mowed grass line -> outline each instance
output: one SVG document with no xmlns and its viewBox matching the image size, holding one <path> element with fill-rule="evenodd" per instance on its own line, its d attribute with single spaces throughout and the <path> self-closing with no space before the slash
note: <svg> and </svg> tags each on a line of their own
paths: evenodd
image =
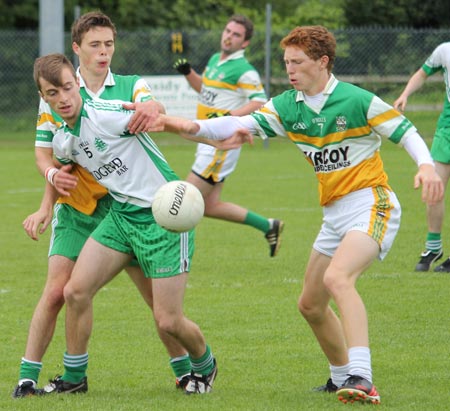
<svg viewBox="0 0 450 411">
<path fill-rule="evenodd" d="M 311 387 L 324 383 L 328 377 L 328 366 L 309 328 L 296 310 L 296 304 L 311 246 L 321 222 L 316 183 L 312 170 L 291 143 L 280 139 L 272 140 L 267 150 L 258 140 L 254 147 L 245 147 L 238 167 L 225 186 L 224 199 L 238 203 L 267 216 L 282 218 L 286 224 L 280 256 L 269 259 L 267 245 L 261 233 L 250 228 L 205 218 L 197 229 L 196 251 L 185 299 L 185 312 L 200 325 L 218 360 L 219 372 L 212 395 L 188 398 L 175 390 L 167 355 L 155 332 L 152 317 L 126 274 L 121 274 L 96 295 L 94 330 L 89 348 L 90 362 L 88 371 L 90 387 L 88 395 L 36 398 L 12 400 L 10 396 L 17 379 L 20 359 L 24 351 L 29 321 L 45 282 L 49 233 L 44 234 L 38 243 L 28 240 L 20 225 L 25 216 L 37 209 L 42 193 L 43 181 L 35 169 L 32 142 L 5 143 L 0 137 L 0 155 L 4 178 L 0 187 L 2 210 L 0 277 L 1 326 L 0 410 L 175 410 L 333 410 L 360 405 L 341 405 L 334 396 L 311 393 Z M 402 410 L 450 410 L 448 403 L 449 275 L 412 272 L 422 248 L 425 232 L 425 209 L 420 200 L 420 192 L 412 189 L 415 166 L 405 151 L 386 141 L 382 148 L 382 154 L 394 188 L 403 206 L 402 226 L 392 250 L 384 262 L 376 262 L 358 282 L 358 287 L 367 305 L 375 382 L 381 394 L 383 409 Z M 168 160 L 182 178 L 186 175 L 193 160 L 194 146 L 176 137 L 161 136 L 156 138 Z M 62 371 L 62 354 L 64 350 L 64 318 L 61 314 L 53 341 L 45 358 L 40 384 Z M 450 245 L 450 238 L 445 230 L 444 243 Z"/>
</svg>

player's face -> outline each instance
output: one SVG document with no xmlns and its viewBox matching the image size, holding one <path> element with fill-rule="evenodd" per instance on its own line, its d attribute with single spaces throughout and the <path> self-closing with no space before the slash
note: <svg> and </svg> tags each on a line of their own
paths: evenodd
<svg viewBox="0 0 450 411">
<path fill-rule="evenodd" d="M 304 51 L 297 47 L 291 46 L 285 48 L 284 60 L 290 84 L 297 90 L 303 92 L 308 95 L 315 95 L 323 91 L 329 76 L 327 69 L 328 57 L 324 56 L 317 60 L 314 60 L 307 56 Z"/>
<path fill-rule="evenodd" d="M 81 44 L 73 43 L 72 48 L 79 58 L 80 68 L 84 76 L 87 71 L 90 75 L 101 77 L 106 75 L 108 70 L 115 50 L 114 43 L 114 38 L 113 31 L 107 27 L 94 27 L 85 33 L 82 39 Z"/>
<path fill-rule="evenodd" d="M 72 72 L 69 68 L 63 67 L 61 74 L 61 86 L 56 86 L 41 77 L 39 81 L 41 89 L 40 94 L 46 103 L 48 103 L 52 110 L 62 117 L 66 121 L 69 126 L 73 127 L 75 124 L 81 110 L 82 102 L 81 96 L 79 92 L 79 86 L 78 81 L 74 76 Z"/>
<path fill-rule="evenodd" d="M 223 53 L 229 55 L 248 46 L 249 41 L 245 39 L 246 30 L 244 26 L 238 23 L 231 21 L 226 26 L 222 34 L 221 45 L 221 49 Z"/>
</svg>

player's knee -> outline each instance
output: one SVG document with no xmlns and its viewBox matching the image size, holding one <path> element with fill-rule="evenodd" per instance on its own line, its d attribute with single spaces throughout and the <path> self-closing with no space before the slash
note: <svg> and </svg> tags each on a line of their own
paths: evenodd
<svg viewBox="0 0 450 411">
<path fill-rule="evenodd" d="M 64 304 L 64 297 L 63 288 L 58 287 L 47 291 L 43 296 L 43 299 L 49 310 L 55 310 L 55 309 L 59 310 Z"/>
<path fill-rule="evenodd" d="M 88 302 L 89 298 L 88 294 L 79 289 L 69 282 L 64 288 L 63 295 L 64 293 L 64 299 L 67 305 L 80 305 L 85 304 Z"/>
<path fill-rule="evenodd" d="M 171 335 L 177 335 L 178 333 L 179 325 L 178 327 L 179 322 L 176 316 L 165 314 L 162 314 L 155 316 L 155 321 L 158 328 L 158 329 L 164 333 Z"/>
<path fill-rule="evenodd" d="M 342 273 L 327 271 L 324 276 L 323 283 L 327 291 L 334 299 L 338 296 L 343 292 L 349 289 L 352 285 L 348 278 L 348 276 Z"/>
<path fill-rule="evenodd" d="M 42 309 L 49 313 L 53 313 L 57 314 L 60 311 L 64 304 L 64 300 L 63 287 L 49 287 L 47 286 L 44 291 L 40 299 L 37 309 Z"/>
<path fill-rule="evenodd" d="M 302 316 L 309 322 L 317 322 L 322 318 L 324 314 L 324 310 L 319 305 L 315 304 L 312 300 L 305 297 L 301 296 L 298 302 L 298 308 Z"/>
<path fill-rule="evenodd" d="M 215 217 L 220 214 L 218 212 L 219 207 L 217 207 L 221 204 L 220 202 L 212 201 L 208 201 L 208 198 L 205 202 L 204 216 L 209 217 Z"/>
</svg>

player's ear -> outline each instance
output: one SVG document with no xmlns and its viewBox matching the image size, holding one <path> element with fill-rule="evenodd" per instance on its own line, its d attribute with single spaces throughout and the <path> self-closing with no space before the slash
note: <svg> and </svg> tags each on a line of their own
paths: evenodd
<svg viewBox="0 0 450 411">
<path fill-rule="evenodd" d="M 75 42 L 72 43 L 72 48 L 73 52 L 77 55 L 79 55 L 79 49 L 80 49 L 79 45 Z"/>
</svg>

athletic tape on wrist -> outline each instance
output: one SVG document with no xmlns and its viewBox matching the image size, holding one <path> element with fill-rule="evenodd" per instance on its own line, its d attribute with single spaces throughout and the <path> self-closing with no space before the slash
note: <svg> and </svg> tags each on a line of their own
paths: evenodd
<svg viewBox="0 0 450 411">
<path fill-rule="evenodd" d="M 45 171 L 45 177 L 50 184 L 54 185 L 54 184 L 53 180 L 55 175 L 59 170 L 58 168 L 52 167 L 48 167 Z"/>
</svg>

